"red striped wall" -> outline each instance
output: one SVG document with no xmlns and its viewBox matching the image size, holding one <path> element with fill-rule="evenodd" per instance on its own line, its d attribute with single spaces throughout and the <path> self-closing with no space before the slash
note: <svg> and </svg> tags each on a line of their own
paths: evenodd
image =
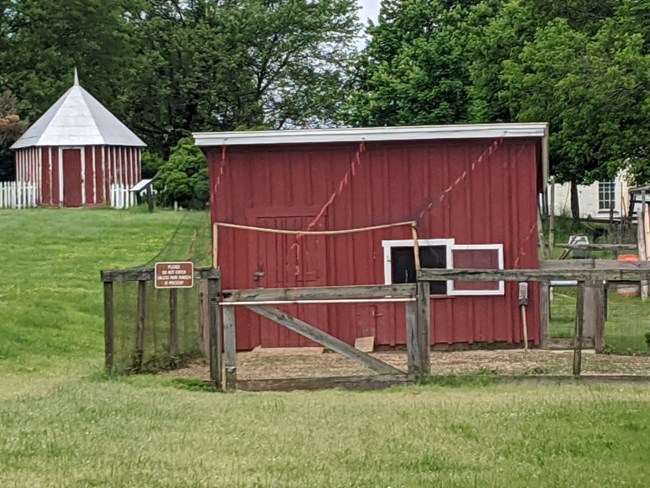
<svg viewBox="0 0 650 488">
<path fill-rule="evenodd" d="M 537 196 L 540 141 L 507 139 L 473 171 L 471 166 L 496 142 L 491 140 L 386 142 L 367 143 L 355 173 L 324 214 L 315 229 L 340 230 L 412 220 L 431 201 L 436 202 L 418 223 L 420 239 L 455 239 L 456 244 L 503 244 L 505 268 L 537 268 Z M 263 227 L 303 230 L 337 190 L 356 159 L 361 145 L 355 143 L 227 147 L 224 161 L 221 147 L 207 148 L 210 165 L 212 220 Z M 411 239 L 410 228 L 397 228 L 333 237 L 306 237 L 302 239 L 303 261 L 298 263 L 289 241 L 270 234 L 223 228 L 219 230 L 219 260 L 225 289 L 378 284 L 384 283 L 383 240 Z M 506 284 L 504 296 L 435 296 L 432 300 L 432 344 L 491 342 L 519 343 L 521 339 L 517 283 Z M 349 343 L 364 335 L 375 335 L 377 345 L 405 344 L 405 310 L 401 304 L 369 304 L 365 305 L 304 305 L 286 309 Z M 305 345 L 305 340 L 245 310 L 237 310 L 237 339 L 239 348 Z M 532 299 L 527 313 L 531 340 L 539 342 L 539 303 Z M 451 188 L 441 202 L 437 198 Z"/>
<path fill-rule="evenodd" d="M 67 149 L 79 149 L 81 160 L 81 195 L 84 206 L 93 207 L 105 206 L 110 203 L 111 185 L 116 184 L 132 187 L 141 179 L 141 148 L 106 146 L 86 146 L 77 148 L 64 148 Z M 16 167 L 16 180 L 20 183 L 37 185 L 39 189 L 39 204 L 43 206 L 62 206 L 65 182 L 62 178 L 63 159 L 63 147 L 37 147 L 17 150 L 15 155 Z"/>
</svg>

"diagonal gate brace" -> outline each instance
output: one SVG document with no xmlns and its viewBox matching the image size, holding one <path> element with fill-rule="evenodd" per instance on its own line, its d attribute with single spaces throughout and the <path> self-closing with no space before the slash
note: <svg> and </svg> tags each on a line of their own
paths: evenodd
<svg viewBox="0 0 650 488">
<path fill-rule="evenodd" d="M 331 335 L 283 312 L 273 307 L 260 305 L 247 305 L 246 307 L 252 311 L 292 331 L 342 355 L 361 364 L 370 369 L 381 374 L 405 374 L 404 372 L 374 357 L 360 351 L 350 345 Z"/>
</svg>

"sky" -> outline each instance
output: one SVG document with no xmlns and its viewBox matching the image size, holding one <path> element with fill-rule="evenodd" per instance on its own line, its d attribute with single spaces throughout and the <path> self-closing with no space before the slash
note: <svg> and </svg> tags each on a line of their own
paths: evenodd
<svg viewBox="0 0 650 488">
<path fill-rule="evenodd" d="M 360 12 L 360 18 L 364 25 L 367 23 L 367 19 L 369 18 L 376 22 L 379 13 L 379 9 L 381 1 L 379 0 L 357 0 L 362 9 Z"/>
</svg>

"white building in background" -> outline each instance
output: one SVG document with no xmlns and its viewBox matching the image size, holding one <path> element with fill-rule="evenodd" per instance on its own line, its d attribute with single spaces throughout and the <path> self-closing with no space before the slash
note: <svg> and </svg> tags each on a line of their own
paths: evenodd
<svg viewBox="0 0 650 488">
<path fill-rule="evenodd" d="M 615 179 L 608 181 L 597 181 L 590 185 L 579 185 L 578 190 L 580 213 L 580 218 L 609 219 L 610 209 L 614 209 L 613 216 L 617 218 L 627 215 L 629 204 L 629 195 L 628 190 L 630 186 L 627 181 L 625 173 L 620 173 Z M 555 184 L 555 201 L 554 205 L 555 215 L 571 215 L 571 200 L 570 183 Z"/>
</svg>

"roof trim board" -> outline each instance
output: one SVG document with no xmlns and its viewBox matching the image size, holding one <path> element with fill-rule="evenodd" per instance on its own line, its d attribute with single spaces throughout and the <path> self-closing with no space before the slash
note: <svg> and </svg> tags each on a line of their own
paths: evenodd
<svg viewBox="0 0 650 488">
<path fill-rule="evenodd" d="M 530 138 L 545 138 L 548 134 L 548 123 L 518 123 L 516 124 L 480 124 L 424 126 L 388 127 L 291 130 L 215 132 L 201 132 L 193 134 L 196 144 L 201 147 L 251 145 L 292 144 L 342 142 L 387 141 L 462 139 Z"/>
</svg>

